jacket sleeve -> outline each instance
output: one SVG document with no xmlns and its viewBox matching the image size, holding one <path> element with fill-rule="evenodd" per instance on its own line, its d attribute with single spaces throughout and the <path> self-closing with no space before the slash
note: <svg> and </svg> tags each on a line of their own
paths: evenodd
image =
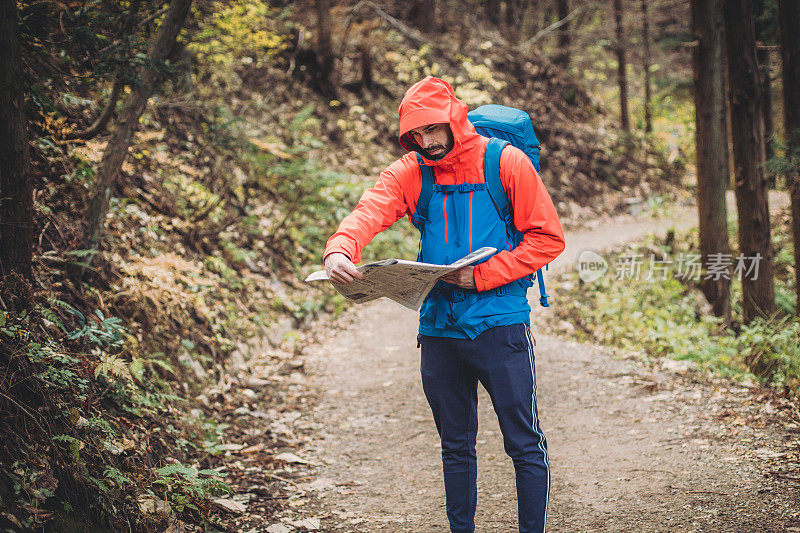
<svg viewBox="0 0 800 533">
<path fill-rule="evenodd" d="M 344 253 L 354 263 L 361 262 L 361 250 L 380 232 L 388 228 L 403 216 L 414 212 L 421 185 L 421 179 L 417 163 L 412 164 L 407 156 L 396 161 L 381 173 L 375 185 L 364 192 L 355 208 L 340 223 L 337 230 L 327 242 L 323 260 L 329 255 L 336 252 Z"/>
<path fill-rule="evenodd" d="M 513 250 L 499 252 L 488 260 L 476 266 L 474 276 L 477 290 L 481 291 L 493 289 L 529 274 L 535 271 L 554 260 L 565 248 L 564 234 L 554 205 L 540 177 L 530 161 L 520 150 L 510 147 L 503 150 L 500 162 L 500 174 L 502 184 L 510 200 L 516 228 L 524 234 L 522 242 Z"/>
</svg>

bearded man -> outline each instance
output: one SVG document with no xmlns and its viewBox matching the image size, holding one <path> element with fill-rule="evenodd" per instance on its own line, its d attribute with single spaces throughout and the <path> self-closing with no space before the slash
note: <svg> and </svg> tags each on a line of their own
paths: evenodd
<svg viewBox="0 0 800 533">
<path fill-rule="evenodd" d="M 516 246 L 505 221 L 493 203 L 486 181 L 484 160 L 489 139 L 478 134 L 467 118 L 468 109 L 446 81 L 429 76 L 410 87 L 399 106 L 399 142 L 408 152 L 382 172 L 375 186 L 365 191 L 355 209 L 342 220 L 336 233 L 329 239 L 324 255 L 325 270 L 332 282 L 345 284 L 362 277 L 354 264 L 360 261 L 360 251 L 375 235 L 406 215 L 421 230 L 420 261 L 445 265 L 485 245 L 499 250 L 479 264 L 467 266 L 442 277 L 421 306 L 418 343 L 421 347 L 421 381 L 441 439 L 447 515 L 452 532 L 473 532 L 477 497 L 477 465 L 475 449 L 477 430 L 477 385 L 479 381 L 489 393 L 502 431 L 505 448 L 515 467 L 520 532 L 545 531 L 550 482 L 547 442 L 539 424 L 534 363 L 534 340 L 530 330 L 530 307 L 526 294 L 531 274 L 555 259 L 564 250 L 564 236 L 554 205 L 530 159 L 520 149 L 509 145 L 501 150 L 499 165 L 500 181 L 512 207 L 514 228 L 523 235 Z M 418 208 L 425 166 L 431 168 L 436 180 L 426 211 Z"/>
</svg>

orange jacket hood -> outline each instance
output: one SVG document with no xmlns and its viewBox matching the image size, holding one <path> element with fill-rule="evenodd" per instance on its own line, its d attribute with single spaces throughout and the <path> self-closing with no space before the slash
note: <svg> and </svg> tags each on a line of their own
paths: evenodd
<svg viewBox="0 0 800 533">
<path fill-rule="evenodd" d="M 420 153 L 427 165 L 450 165 L 465 160 L 464 156 L 480 143 L 480 137 L 467 118 L 468 106 L 456 97 L 450 84 L 443 80 L 432 76 L 428 76 L 408 89 L 399 107 L 400 129 L 399 142 L 404 149 Z M 449 123 L 454 139 L 454 148 L 440 160 L 428 160 L 421 151 L 419 146 L 411 140 L 407 134 L 415 128 L 435 123 Z"/>
</svg>

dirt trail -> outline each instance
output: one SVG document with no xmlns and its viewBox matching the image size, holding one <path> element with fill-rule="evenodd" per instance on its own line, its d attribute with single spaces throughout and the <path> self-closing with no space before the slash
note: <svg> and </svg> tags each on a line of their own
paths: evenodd
<svg viewBox="0 0 800 533">
<path fill-rule="evenodd" d="M 721 379 L 695 374 L 682 368 L 649 369 L 633 359 L 616 359 L 600 347 L 537 334 L 535 350 L 540 418 L 549 443 L 552 483 L 548 527 L 550 531 L 800 531 L 800 502 L 796 482 L 764 477 L 789 437 L 769 426 L 769 406 L 753 400 L 753 391 Z M 419 379 L 419 353 L 415 341 L 418 316 L 387 300 L 353 308 L 350 324 L 307 352 L 307 366 L 320 397 L 313 418 L 323 426 L 319 437 L 305 453 L 321 463 L 315 474 L 323 481 L 317 505 L 323 531 L 448 531 L 445 515 L 439 443 Z M 487 394 L 482 389 L 479 398 L 480 425 L 477 448 L 479 462 L 477 532 L 516 532 L 516 503 L 512 464 L 503 451 L 500 432 Z M 666 220 L 622 218 L 595 228 L 567 235 L 568 249 L 553 266 L 556 272 L 571 267 L 581 249 L 604 249 L 674 225 L 687 226 L 696 222 L 695 208 L 679 208 Z M 547 311 L 535 304 L 532 329 L 536 333 L 536 315 Z"/>
</svg>

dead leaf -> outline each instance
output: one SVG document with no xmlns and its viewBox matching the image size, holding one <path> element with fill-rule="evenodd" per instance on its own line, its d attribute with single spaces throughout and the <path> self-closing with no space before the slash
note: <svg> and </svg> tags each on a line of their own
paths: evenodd
<svg viewBox="0 0 800 533">
<path fill-rule="evenodd" d="M 267 533 L 290 533 L 294 529 L 281 523 L 277 523 L 269 526 L 266 530 Z"/>
<path fill-rule="evenodd" d="M 241 449 L 242 453 L 255 453 L 260 451 L 264 449 L 264 444 L 262 443 L 258 443 L 258 444 Z"/>
<path fill-rule="evenodd" d="M 302 527 L 312 531 L 317 531 L 320 527 L 321 523 L 320 519 L 316 518 L 307 518 L 302 520 L 296 521 L 290 521 L 289 523 L 298 528 Z"/>
<path fill-rule="evenodd" d="M 266 151 L 283 159 L 287 159 L 291 158 L 291 154 L 288 153 L 281 149 L 278 145 L 261 140 L 257 138 L 250 138 L 249 140 L 253 145 L 262 150 Z"/>
<path fill-rule="evenodd" d="M 137 502 L 142 513 L 147 514 L 157 514 L 169 516 L 172 514 L 171 505 L 165 501 L 148 494 L 144 494 L 137 497 Z"/>
<path fill-rule="evenodd" d="M 22 523 L 13 515 L 9 513 L 5 512 L 0 512 L 0 516 L 2 516 L 11 522 L 16 526 L 22 529 L 23 527 Z"/>
<path fill-rule="evenodd" d="M 210 501 L 216 508 L 222 511 L 237 515 L 242 514 L 246 511 L 246 506 L 239 502 L 230 499 L 220 498 L 215 498 Z"/>
<path fill-rule="evenodd" d="M 274 459 L 290 463 L 301 464 L 310 464 L 310 462 L 292 453 L 287 452 L 276 455 Z"/>
</svg>

